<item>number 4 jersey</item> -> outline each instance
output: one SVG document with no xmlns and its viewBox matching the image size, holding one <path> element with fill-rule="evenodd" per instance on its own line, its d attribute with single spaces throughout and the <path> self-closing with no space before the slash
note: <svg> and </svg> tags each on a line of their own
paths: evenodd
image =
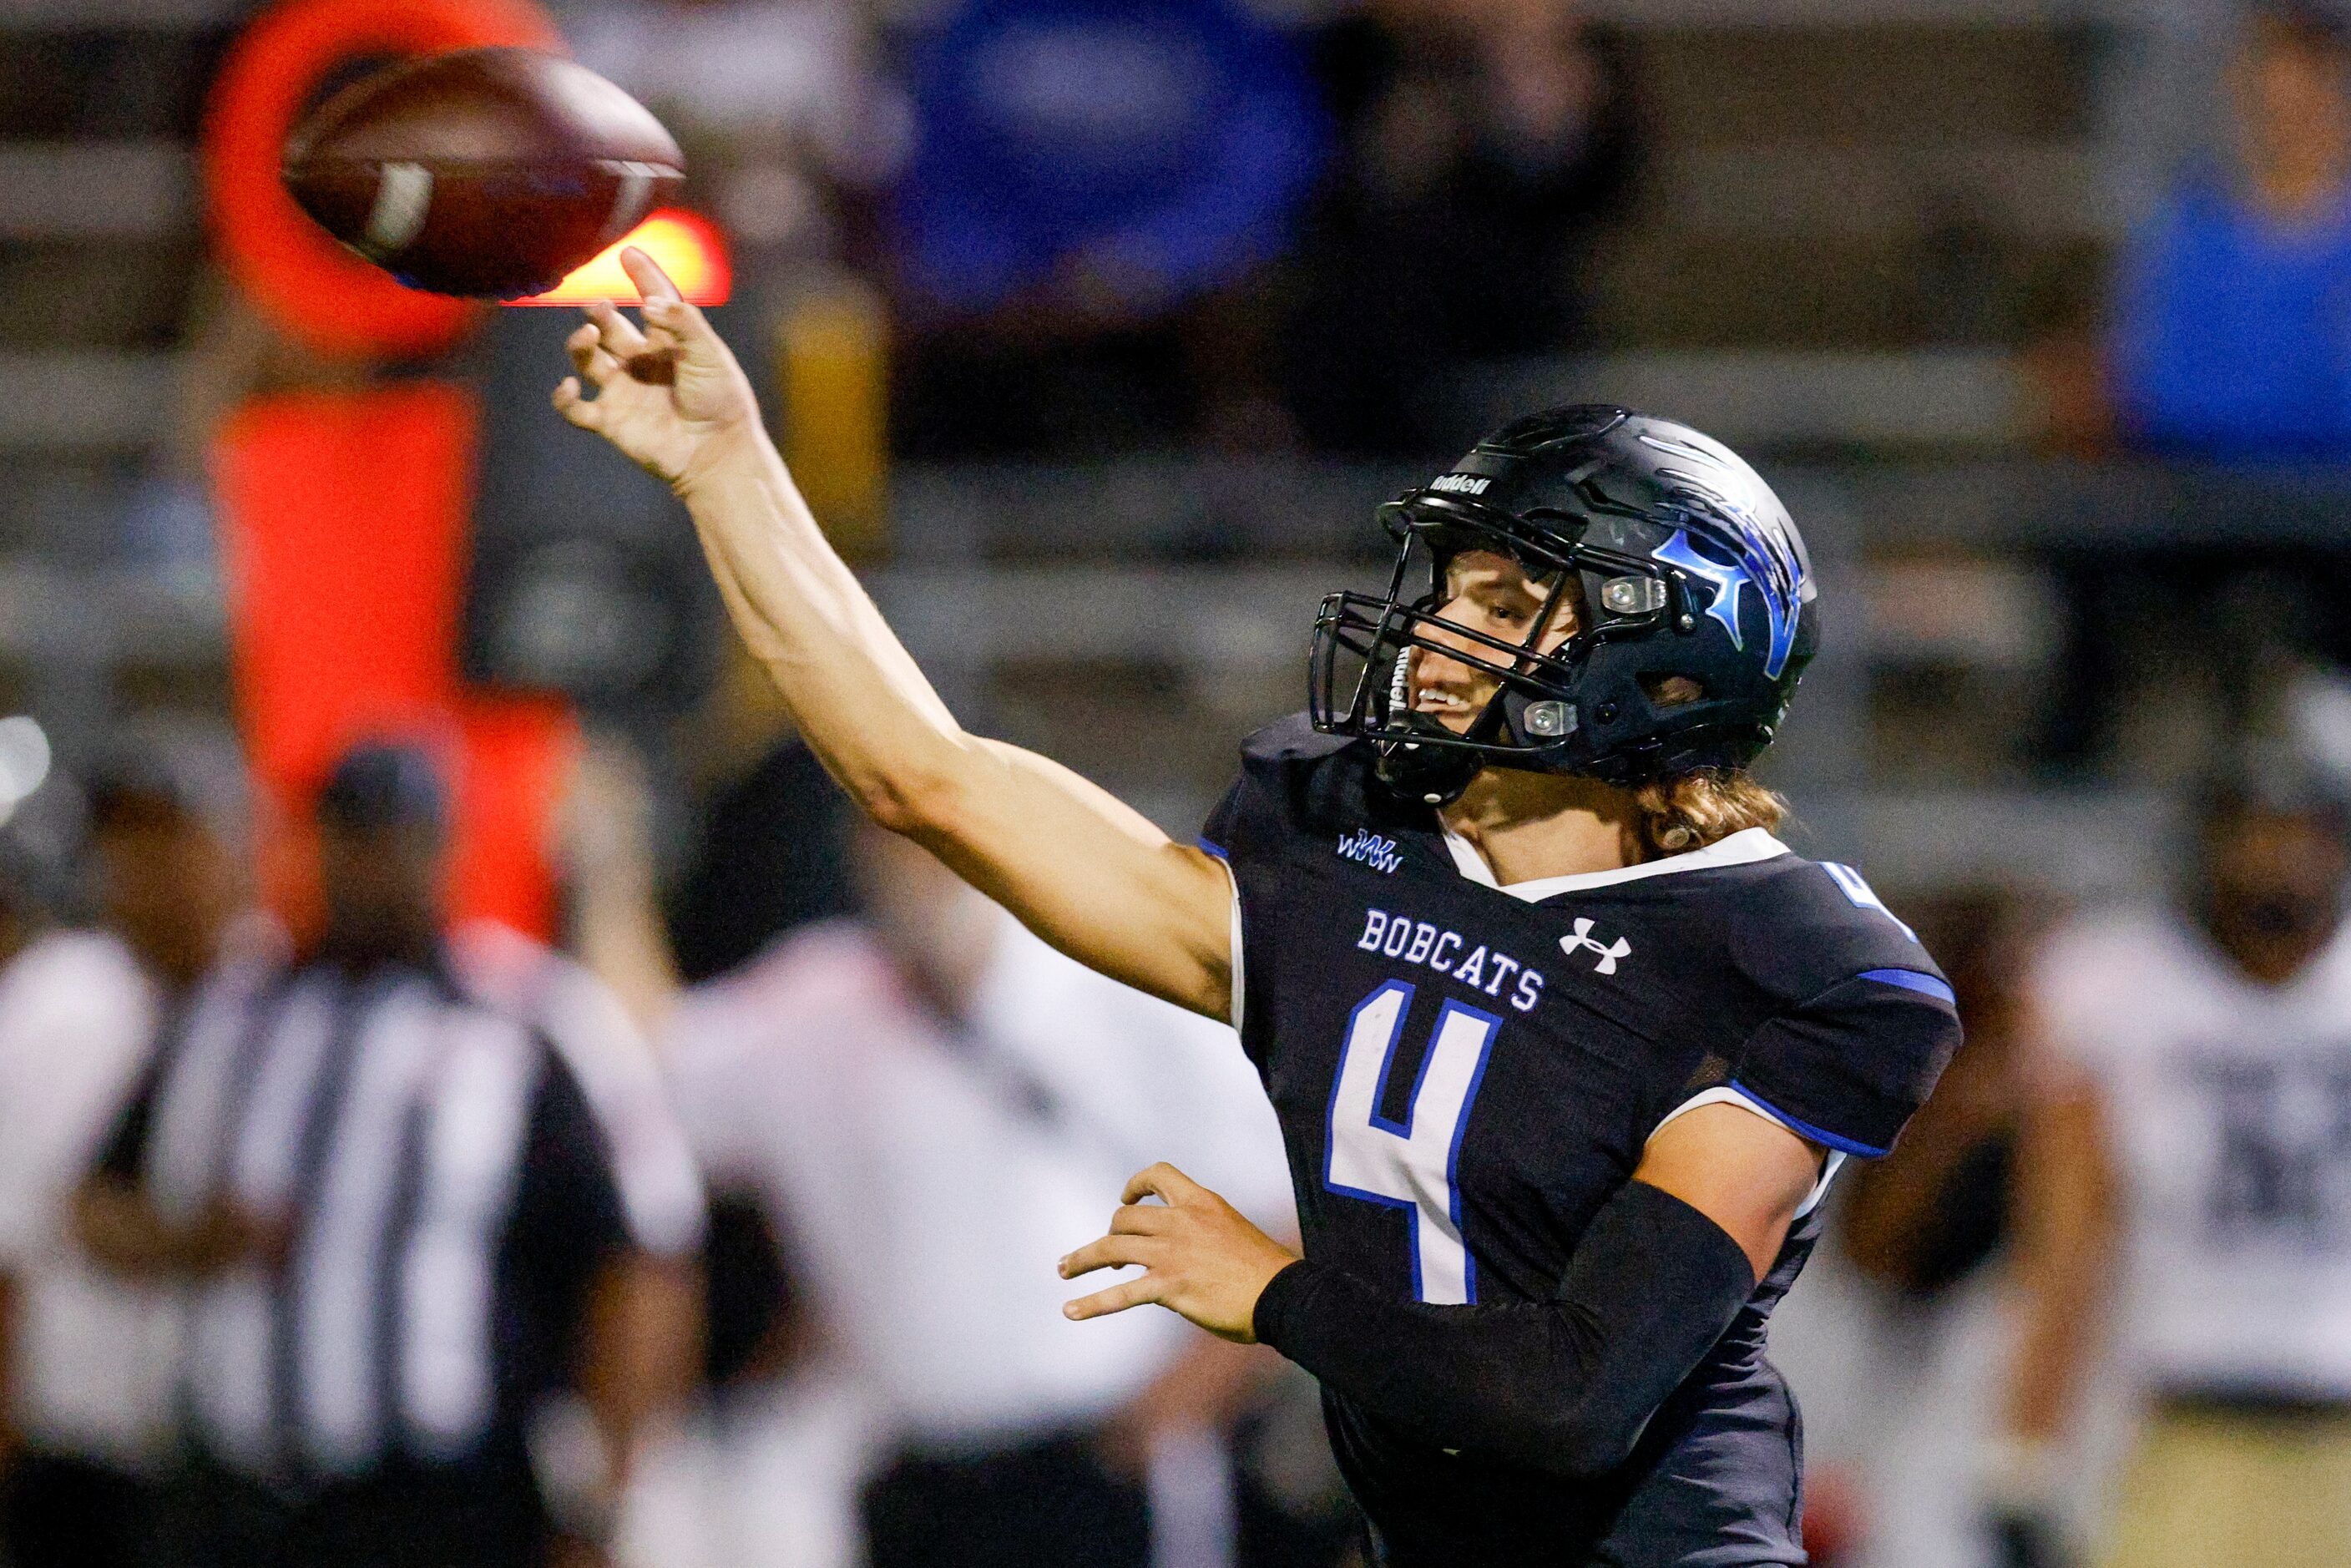
<svg viewBox="0 0 2351 1568">
<path fill-rule="evenodd" d="M 1202 841 L 1231 866 L 1239 903 L 1235 1023 L 1280 1116 L 1308 1256 L 1401 1297 L 1437 1304 L 1547 1299 L 1597 1208 L 1629 1179 L 1658 1126 L 1695 1104 L 1733 1099 L 1831 1150 L 1823 1185 L 1843 1155 L 1883 1154 L 1926 1095 L 1959 1037 L 1949 987 L 1917 942 L 1851 869 L 1802 861 L 1761 828 L 1687 853 L 1627 868 L 1499 888 L 1477 853 L 1374 781 L 1367 746 L 1322 737 L 1290 718 L 1246 743 L 1242 776 L 1210 820 Z M 1325 1393 L 1326 1415 L 1341 1464 L 1393 1563 L 1592 1563 L 1648 1568 L 1799 1563 L 1799 1425 L 1792 1399 L 1762 1354 L 1765 1320 L 1810 1253 L 1820 1222 L 1809 1202 L 1769 1275 L 1719 1343 L 1651 1419 L 1631 1460 L 1609 1476 L 1572 1480 L 1429 1443 Z"/>
</svg>

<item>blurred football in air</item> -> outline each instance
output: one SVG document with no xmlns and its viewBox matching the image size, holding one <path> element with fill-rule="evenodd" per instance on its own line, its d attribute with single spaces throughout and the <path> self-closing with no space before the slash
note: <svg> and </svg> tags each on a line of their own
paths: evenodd
<svg viewBox="0 0 2351 1568">
<path fill-rule="evenodd" d="M 666 128 L 626 92 L 574 61 L 526 47 L 486 47 L 423 57 L 386 68 L 333 95 L 290 138 L 282 176 L 297 203 L 337 239 L 412 287 L 451 295 L 506 299 L 542 292 L 631 229 L 683 184 L 684 157 Z"/>
</svg>

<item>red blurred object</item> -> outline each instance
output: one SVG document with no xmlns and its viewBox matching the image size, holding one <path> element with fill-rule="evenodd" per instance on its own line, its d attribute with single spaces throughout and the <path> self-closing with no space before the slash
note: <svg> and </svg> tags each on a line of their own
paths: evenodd
<svg viewBox="0 0 2351 1568">
<path fill-rule="evenodd" d="M 214 470 L 231 593 L 234 679 L 252 764 L 274 813 L 265 841 L 264 879 L 273 903 L 298 932 L 314 928 L 317 898 L 307 820 L 314 793 L 339 754 L 361 737 L 414 735 L 441 742 L 455 776 L 454 916 L 497 918 L 541 937 L 553 928 L 553 881 L 543 850 L 574 727 L 559 702 L 469 695 L 462 689 L 455 652 L 477 415 L 471 394 L 448 384 L 420 384 L 371 391 L 290 394 L 251 402 L 231 417 L 214 444 Z"/>
<path fill-rule="evenodd" d="M 348 357 L 425 355 L 449 346 L 476 319 L 476 306 L 412 290 L 341 246 L 303 214 L 280 178 L 287 139 L 314 92 L 339 68 L 364 57 L 416 55 L 503 45 L 560 50 L 554 25 L 530 0 L 283 0 L 255 21 L 234 45 L 207 104 L 204 155 L 208 212 L 215 249 L 231 275 L 277 327 L 319 353 Z"/>
<path fill-rule="evenodd" d="M 231 586 L 238 695 L 255 727 L 253 763 L 268 778 L 315 782 L 357 733 L 446 711 L 456 690 L 455 643 L 476 416 L 472 395 L 450 384 L 425 384 L 351 392 L 294 393 L 254 401 L 234 413 L 218 436 L 214 466 L 226 533 L 224 542 Z"/>
<path fill-rule="evenodd" d="M 462 748 L 455 789 L 457 831 L 451 873 L 450 904 L 453 923 L 488 918 L 544 940 L 552 940 L 559 921 L 555 878 L 548 856 L 554 822 L 578 744 L 577 724 L 568 706 L 558 698 L 517 695 L 475 695 L 461 699 L 456 715 Z"/>
<path fill-rule="evenodd" d="M 732 265 L 725 237 L 714 222 L 688 209 L 674 207 L 656 211 L 637 226 L 544 293 L 507 301 L 515 306 L 581 306 L 606 299 L 619 305 L 642 305 L 642 294 L 620 265 L 620 252 L 632 246 L 653 256 L 687 300 L 698 306 L 724 305 L 731 295 Z"/>
</svg>

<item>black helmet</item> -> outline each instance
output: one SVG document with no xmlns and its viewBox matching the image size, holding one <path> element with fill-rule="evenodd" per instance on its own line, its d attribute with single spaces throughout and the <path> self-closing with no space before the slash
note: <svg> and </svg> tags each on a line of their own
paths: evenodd
<svg viewBox="0 0 2351 1568">
<path fill-rule="evenodd" d="M 1379 518 L 1401 548 L 1385 596 L 1343 592 L 1325 598 L 1317 620 L 1311 685 L 1311 718 L 1322 732 L 1374 739 L 1383 779 L 1417 800 L 1448 801 L 1486 765 L 1581 775 L 1620 785 L 1749 761 L 1772 739 L 1818 639 L 1815 590 L 1803 544 L 1787 511 L 1765 482 L 1728 447 L 1688 427 L 1611 406 L 1576 404 L 1522 417 L 1485 438 L 1448 473 L 1381 507 Z M 1439 617 L 1448 561 L 1468 549 L 1506 554 L 1552 592 L 1523 641 L 1515 644 Z M 1426 646 L 1498 678 L 1498 693 L 1461 735 L 1409 708 L 1405 688 L 1411 648 Z M 1583 623 L 1562 648 L 1539 654 L 1550 619 L 1577 592 Z"/>
</svg>

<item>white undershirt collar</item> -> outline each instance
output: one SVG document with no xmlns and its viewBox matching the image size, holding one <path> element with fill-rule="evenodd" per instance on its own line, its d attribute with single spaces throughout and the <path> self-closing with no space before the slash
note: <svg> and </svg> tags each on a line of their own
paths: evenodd
<svg viewBox="0 0 2351 1568">
<path fill-rule="evenodd" d="M 1640 879 L 1708 868 L 1757 862 L 1791 852 L 1765 828 L 1754 827 L 1731 834 L 1704 848 L 1616 869 L 1535 879 L 1504 886 L 1499 883 L 1481 852 L 1439 819 L 1444 839 L 1458 870 L 1467 879 L 1531 904 L 1567 892 L 1586 890 Z"/>
</svg>

